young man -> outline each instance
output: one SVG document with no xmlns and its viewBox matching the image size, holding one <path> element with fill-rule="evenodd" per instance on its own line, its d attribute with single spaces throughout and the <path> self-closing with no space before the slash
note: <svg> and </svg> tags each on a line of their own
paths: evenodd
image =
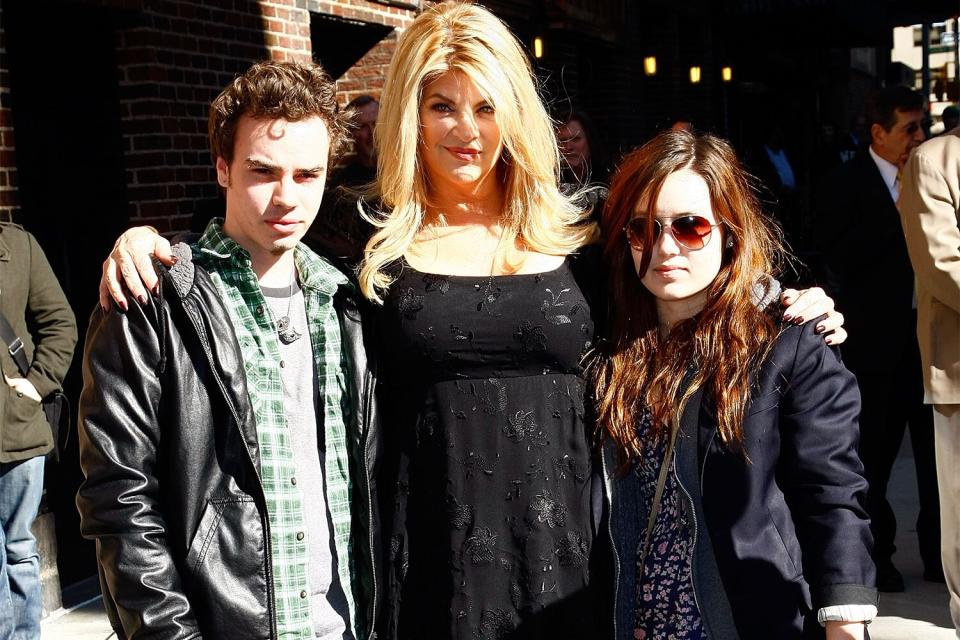
<svg viewBox="0 0 960 640">
<path fill-rule="evenodd" d="M 327 168 L 344 140 L 345 127 L 336 105 L 334 84 L 317 65 L 267 62 L 256 64 L 227 87 L 211 104 L 209 133 L 219 181 L 226 196 L 225 218 L 213 220 L 195 244 L 174 246 L 175 266 L 163 272 L 152 300 L 129 305 L 125 313 L 94 311 L 87 339 L 80 416 L 81 462 L 86 478 L 78 494 L 84 535 L 96 540 L 106 606 L 119 637 L 332 638 L 368 638 L 374 617 L 372 539 L 376 534 L 372 479 L 376 463 L 371 384 L 356 296 L 346 277 L 299 242 L 320 208 Z"/>
</svg>

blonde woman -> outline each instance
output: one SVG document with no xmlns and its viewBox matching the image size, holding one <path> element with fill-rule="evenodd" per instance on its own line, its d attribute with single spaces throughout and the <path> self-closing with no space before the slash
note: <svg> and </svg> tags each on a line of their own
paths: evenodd
<svg viewBox="0 0 960 640">
<path fill-rule="evenodd" d="M 377 130 L 378 177 L 369 217 L 378 229 L 367 246 L 358 281 L 363 294 L 380 305 L 377 353 L 386 449 L 396 457 L 380 474 L 388 582 L 378 593 L 382 601 L 381 636 L 387 638 L 594 638 L 612 619 L 612 608 L 595 604 L 590 578 L 598 511 L 592 510 L 591 427 L 584 404 L 583 359 L 595 340 L 596 286 L 603 281 L 578 251 L 594 239 L 597 231 L 573 202 L 558 191 L 559 155 L 553 126 L 540 99 L 526 53 L 501 21 L 477 5 L 446 1 L 425 10 L 401 36 L 383 92 Z M 142 257 L 166 252 L 165 242 L 141 230 L 127 232 L 106 264 L 101 301 L 124 300 L 118 273 L 125 269 L 132 294 L 146 297 L 138 270 L 149 287 L 156 279 Z M 815 317 L 833 304 L 814 293 L 791 308 L 795 317 Z M 841 318 L 832 317 L 823 328 L 831 330 Z"/>
</svg>

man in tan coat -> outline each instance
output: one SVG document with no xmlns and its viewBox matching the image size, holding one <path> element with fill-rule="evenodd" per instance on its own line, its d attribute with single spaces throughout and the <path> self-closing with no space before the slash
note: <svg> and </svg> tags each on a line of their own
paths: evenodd
<svg viewBox="0 0 960 640">
<path fill-rule="evenodd" d="M 924 372 L 925 402 L 934 405 L 934 417 L 937 466 L 941 509 L 942 557 L 950 601 L 952 619 L 960 638 L 960 472 L 960 322 L 960 127 L 949 134 L 927 141 L 913 153 L 904 170 L 899 203 L 899 209 L 911 260 L 917 277 L 918 335 Z"/>
</svg>

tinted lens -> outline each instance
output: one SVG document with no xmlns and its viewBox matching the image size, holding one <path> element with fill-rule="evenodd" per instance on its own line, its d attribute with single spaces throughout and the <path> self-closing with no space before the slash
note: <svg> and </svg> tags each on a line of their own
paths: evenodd
<svg viewBox="0 0 960 640">
<path fill-rule="evenodd" d="M 700 216 L 685 216 L 674 219 L 671 224 L 671 228 L 673 235 L 677 242 L 689 249 L 695 250 L 703 248 L 708 240 L 712 229 L 710 222 L 706 219 Z"/>
<path fill-rule="evenodd" d="M 639 250 L 643 250 L 647 235 L 647 217 L 638 217 L 630 220 L 626 227 L 626 233 L 629 244 L 634 248 Z M 659 220 L 654 220 L 654 226 L 653 230 L 654 236 L 654 242 L 658 238 L 662 228 Z"/>
</svg>

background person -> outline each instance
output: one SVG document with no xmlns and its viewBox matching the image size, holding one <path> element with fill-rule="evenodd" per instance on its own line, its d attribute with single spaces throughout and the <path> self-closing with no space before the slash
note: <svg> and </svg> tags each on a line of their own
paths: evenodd
<svg viewBox="0 0 960 640">
<path fill-rule="evenodd" d="M 943 569 L 950 594 L 950 610 L 954 626 L 960 634 L 960 475 L 957 471 L 960 467 L 960 138 L 956 131 L 923 144 L 912 154 L 904 170 L 899 209 L 910 257 L 917 276 L 917 333 L 923 365 L 924 403 L 932 404 L 936 454 L 936 469 L 939 485 Z"/>
<path fill-rule="evenodd" d="M 618 561 L 617 638 L 730 638 L 783 640 L 824 637 L 816 619 L 825 624 L 827 639 L 864 638 L 864 624 L 877 614 L 868 516 L 861 506 L 866 487 L 857 453 L 859 399 L 855 380 L 817 334 L 818 324 L 783 325 L 775 315 L 777 288 L 767 275 L 775 272 L 780 245 L 775 232 L 763 218 L 746 176 L 728 144 L 712 136 L 673 131 L 663 133 L 624 160 L 615 176 L 603 218 L 611 305 L 609 344 L 598 367 L 598 421 L 605 434 L 604 455 L 610 514 Z"/>
<path fill-rule="evenodd" d="M 565 118 L 556 130 L 562 156 L 562 168 L 561 183 L 577 187 L 589 184 L 606 184 L 609 177 L 608 161 L 600 134 L 590 117 L 584 111 L 573 111 Z"/>
<path fill-rule="evenodd" d="M 904 591 L 904 580 L 892 560 L 897 523 L 886 495 L 890 474 L 909 424 L 920 502 L 917 532 L 925 579 L 943 581 L 940 563 L 940 533 L 931 408 L 924 406 L 920 356 L 916 339 L 915 279 L 895 202 L 900 192 L 900 173 L 911 151 L 923 141 L 923 96 L 909 88 L 896 86 L 878 90 L 869 96 L 866 110 L 871 140 L 866 150 L 828 176 L 816 195 L 817 230 L 825 268 L 827 289 L 836 297 L 848 321 L 851 338 L 843 347 L 844 364 L 856 375 L 862 398 L 860 452 L 869 486 L 866 506 L 871 518 L 878 587 L 881 591 Z M 882 298 L 888 307 L 881 322 L 875 315 L 875 301 Z"/>
<path fill-rule="evenodd" d="M 56 444 L 41 404 L 42 400 L 60 387 L 72 359 L 77 337 L 75 318 L 55 275 L 35 238 L 18 225 L 0 222 L 0 311 L 22 344 L 19 354 L 28 370 L 25 376 L 4 342 L 0 359 L 5 383 L 0 389 L 0 550 L 0 638 L 39 638 L 42 607 L 38 549 L 31 528 L 41 502 L 44 474 L 44 457 Z"/>
<path fill-rule="evenodd" d="M 316 219 L 304 239 L 305 244 L 329 257 L 340 259 L 345 267 L 352 268 L 360 261 L 363 249 L 372 232 L 369 223 L 363 219 L 357 208 L 358 192 L 375 180 L 377 159 L 374 143 L 374 133 L 379 112 L 379 102 L 371 96 L 365 94 L 351 100 L 346 106 L 344 112 L 349 118 L 354 153 L 349 163 L 333 172 L 326 186 L 326 192 Z"/>
</svg>

